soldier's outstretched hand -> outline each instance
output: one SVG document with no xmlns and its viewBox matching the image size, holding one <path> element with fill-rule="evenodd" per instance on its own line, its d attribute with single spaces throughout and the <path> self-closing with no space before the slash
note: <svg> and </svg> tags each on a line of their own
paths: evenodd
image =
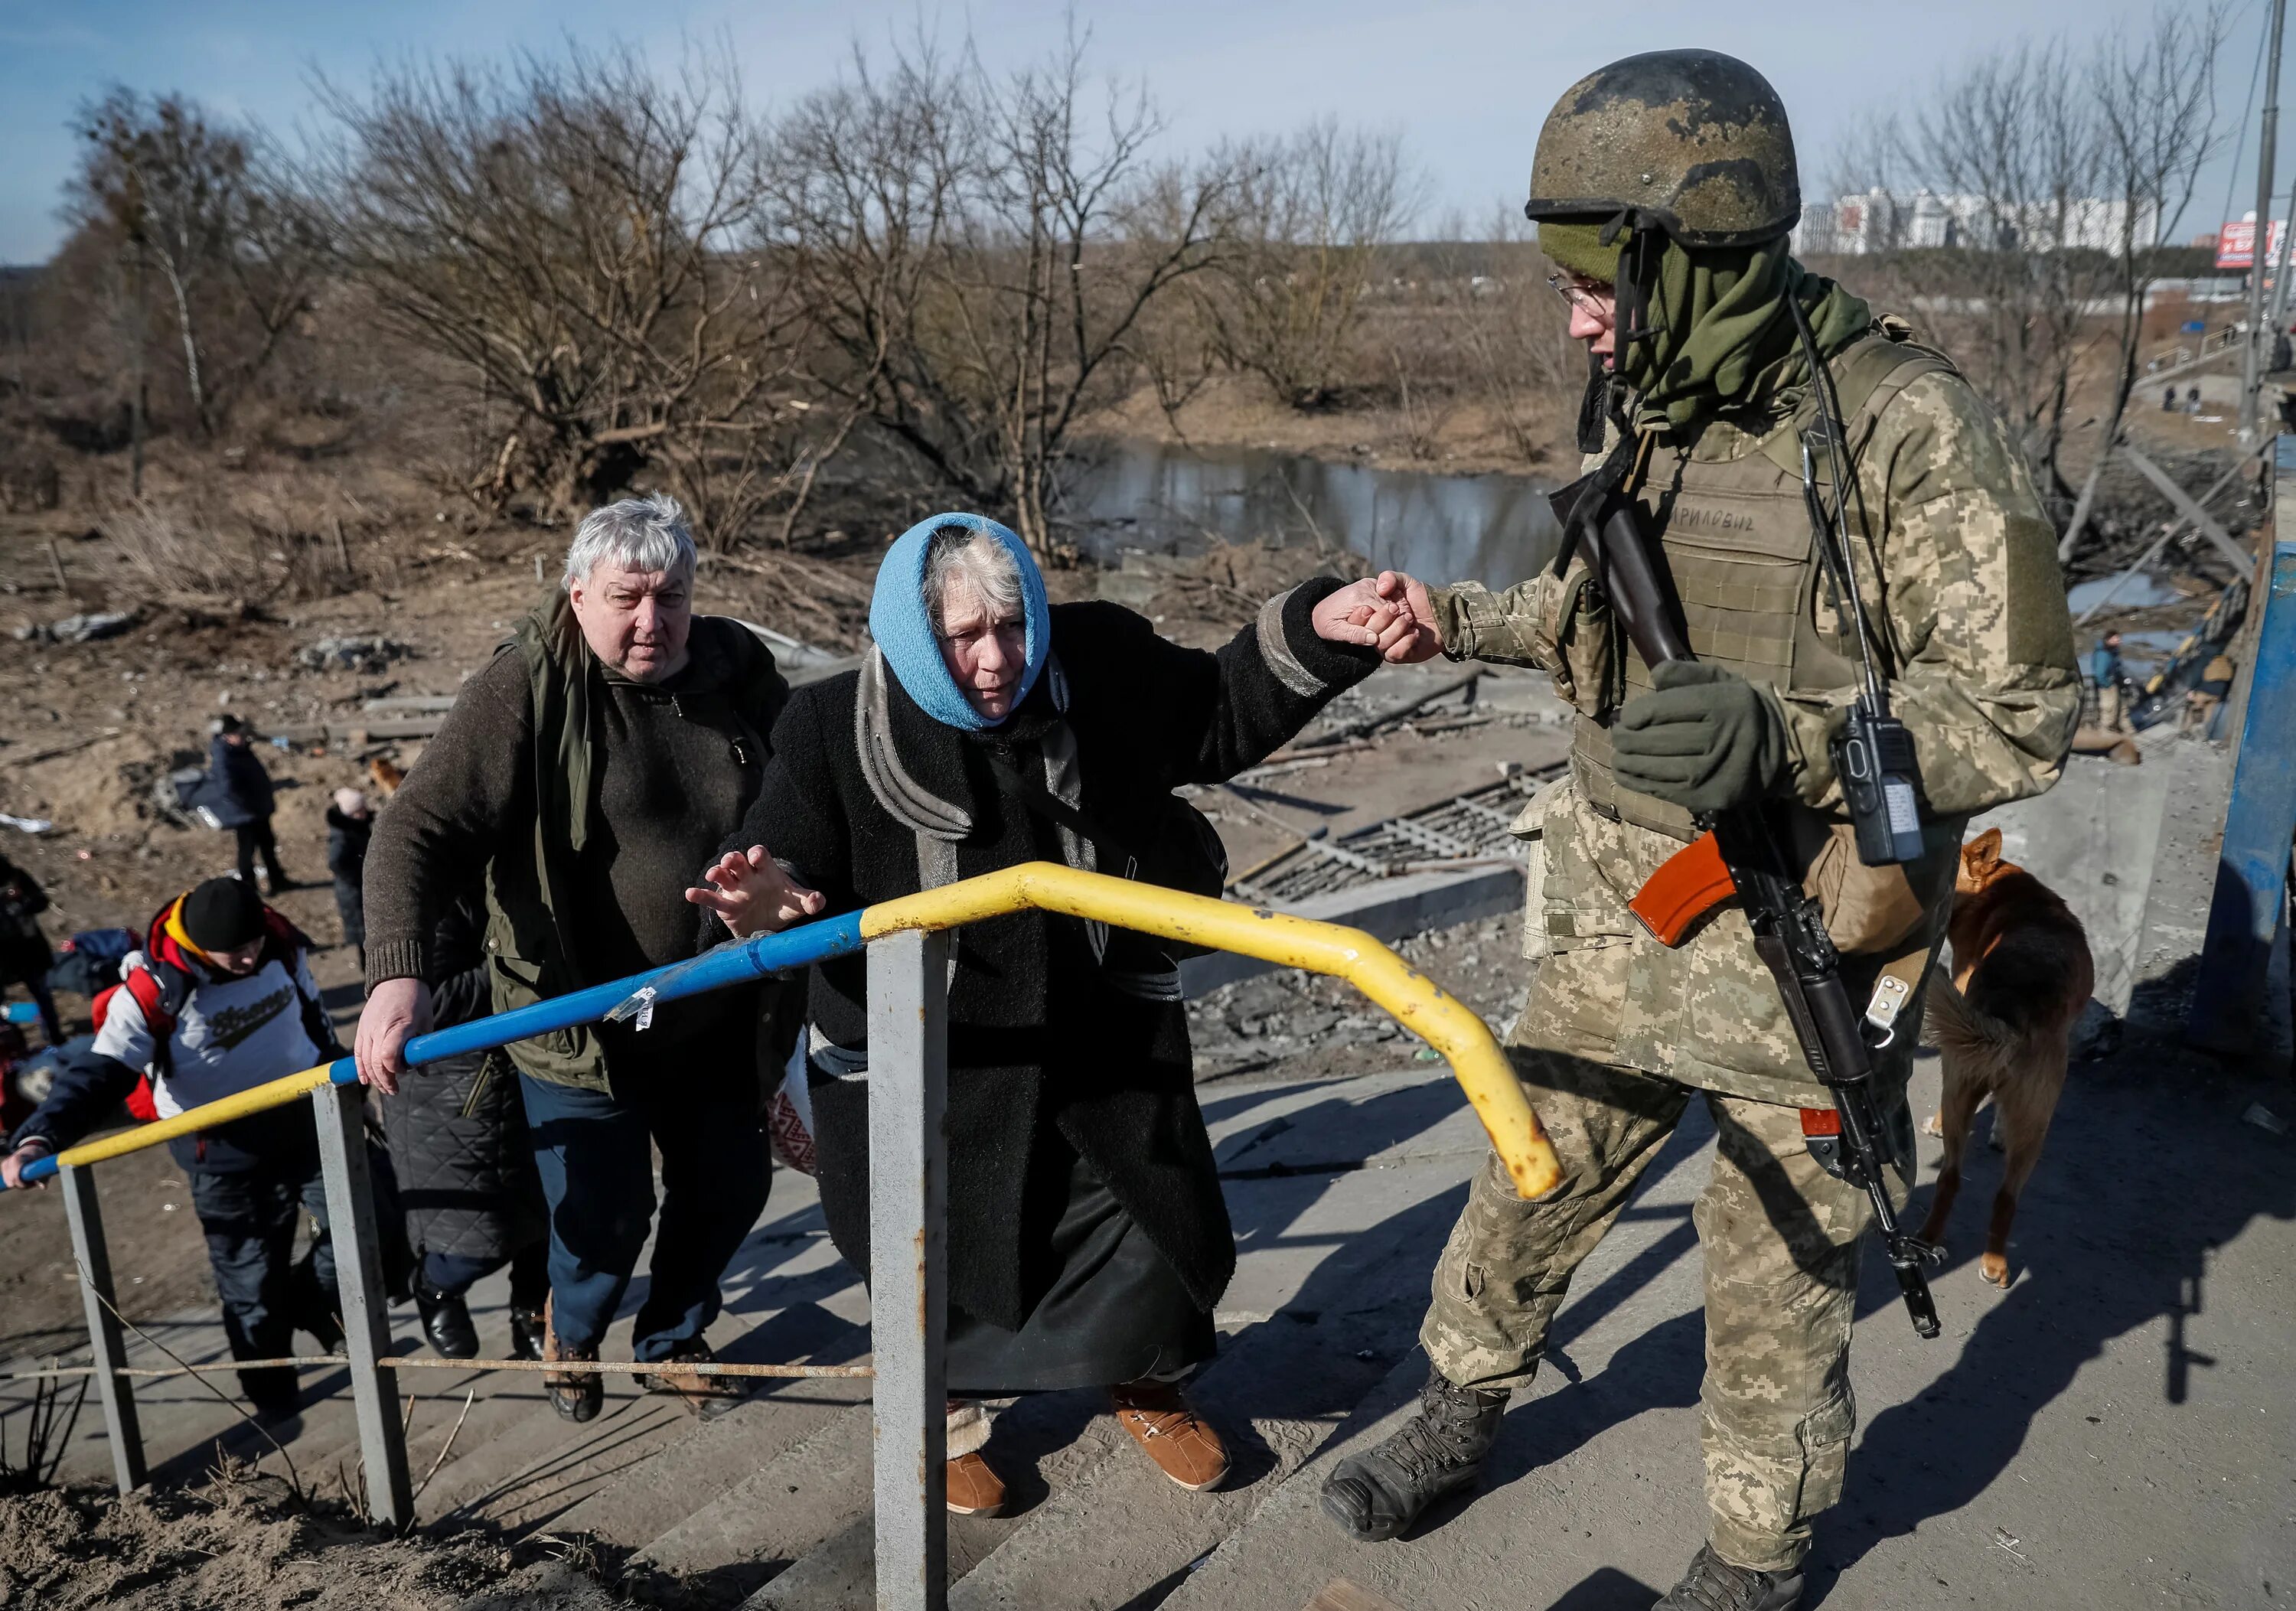
<svg viewBox="0 0 2296 1611">
<path fill-rule="evenodd" d="M 753 845 L 745 852 L 730 852 L 702 873 L 703 884 L 685 891 L 687 900 L 717 912 L 734 936 L 743 939 L 760 933 L 778 932 L 824 910 L 827 897 L 796 882 L 763 845 Z"/>
</svg>

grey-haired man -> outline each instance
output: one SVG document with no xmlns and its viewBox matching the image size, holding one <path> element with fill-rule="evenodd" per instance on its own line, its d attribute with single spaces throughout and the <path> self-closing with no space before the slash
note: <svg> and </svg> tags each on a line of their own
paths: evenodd
<svg viewBox="0 0 2296 1611">
<path fill-rule="evenodd" d="M 362 1079 L 388 1093 L 406 1076 L 403 1045 L 429 1026 L 430 938 L 455 890 L 485 881 L 493 1008 L 506 1010 L 690 957 L 697 931 L 682 891 L 741 821 L 761 781 L 771 727 L 788 694 L 769 651 L 737 621 L 692 613 L 696 548 L 677 504 L 660 495 L 611 504 L 585 518 L 569 551 L 562 593 L 528 616 L 488 666 L 475 675 L 375 828 L 365 870 L 368 999 L 356 1048 Z M 634 1270 L 655 1208 L 652 1151 L 661 1153 L 661 1203 L 648 1295 L 636 1319 L 634 1352 L 639 1360 L 705 1360 L 724 1270 L 765 1204 L 770 1165 L 759 1117 L 757 992 L 731 990 L 660 1008 L 644 1034 L 624 1025 L 591 1026 L 521 1041 L 507 1049 L 516 1065 L 550 1214 L 551 1315 L 545 1357 L 570 1363 L 594 1360 Z M 553 1406 L 572 1421 L 591 1419 L 603 1399 L 600 1374 L 571 1369 L 544 1377 Z M 679 1372 L 643 1378 L 707 1415 L 735 1398 L 731 1379 Z"/>
</svg>

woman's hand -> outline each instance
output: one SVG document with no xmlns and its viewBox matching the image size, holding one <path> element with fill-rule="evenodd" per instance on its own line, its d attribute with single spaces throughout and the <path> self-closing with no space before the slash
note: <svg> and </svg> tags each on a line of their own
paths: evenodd
<svg viewBox="0 0 2296 1611">
<path fill-rule="evenodd" d="M 1406 573 L 1387 570 L 1334 591 L 1316 610 L 1317 632 L 1332 641 L 1350 642 L 1377 648 L 1390 664 L 1415 663 L 1430 660 L 1441 652 L 1442 645 L 1426 585 Z M 1346 636 L 1324 629 L 1324 612 L 1347 623 Z"/>
<path fill-rule="evenodd" d="M 1393 629 L 1397 607 L 1379 595 L 1374 579 L 1365 578 L 1335 589 L 1315 606 L 1310 618 L 1316 634 L 1325 641 L 1375 649 L 1381 647 L 1382 636 Z"/>
<path fill-rule="evenodd" d="M 824 911 L 827 897 L 794 882 L 763 845 L 753 845 L 744 853 L 729 853 L 702 873 L 703 884 L 686 889 L 685 900 L 715 911 L 735 937 L 747 938 L 758 933 L 777 932 Z"/>
</svg>

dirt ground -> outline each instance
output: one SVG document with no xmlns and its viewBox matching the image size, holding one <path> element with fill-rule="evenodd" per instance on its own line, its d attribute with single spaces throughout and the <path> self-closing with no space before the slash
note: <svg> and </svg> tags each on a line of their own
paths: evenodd
<svg viewBox="0 0 2296 1611">
<path fill-rule="evenodd" d="M 121 1500 L 106 1491 L 75 1489 L 0 1496 L 0 1605 L 40 1605 L 65 1611 L 103 1606 L 130 1611 L 202 1611 L 220 1606 L 262 1611 L 506 1611 L 512 1607 L 587 1611 L 632 1605 L 683 1607 L 689 1598 L 670 1580 L 643 1574 L 624 1580 L 585 1538 L 543 1535 L 506 1547 L 482 1529 L 395 1538 L 366 1525 L 340 1502 L 299 1500 L 281 1477 L 249 1474 L 244 1467 L 217 1470 L 200 1487 L 142 1492 Z"/>
</svg>

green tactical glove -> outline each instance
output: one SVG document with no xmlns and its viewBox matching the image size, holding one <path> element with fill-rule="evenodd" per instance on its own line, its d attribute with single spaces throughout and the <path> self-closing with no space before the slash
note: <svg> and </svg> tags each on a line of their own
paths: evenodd
<svg viewBox="0 0 2296 1611">
<path fill-rule="evenodd" d="M 1720 667 L 1702 662 L 1669 662 L 1653 669 L 1654 690 L 1626 703 L 1611 730 L 1614 773 L 1620 785 L 1702 814 L 1759 800 L 1777 788 L 1789 775 L 1790 757 L 1783 719 L 1766 695 L 1749 681 Z"/>
</svg>

